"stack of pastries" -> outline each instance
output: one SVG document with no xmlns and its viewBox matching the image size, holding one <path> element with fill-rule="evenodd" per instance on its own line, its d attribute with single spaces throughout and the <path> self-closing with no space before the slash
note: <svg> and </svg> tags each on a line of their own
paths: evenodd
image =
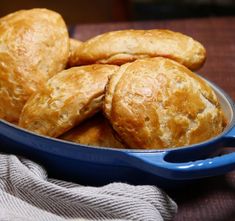
<svg viewBox="0 0 235 221">
<path fill-rule="evenodd" d="M 200 68 L 206 60 L 206 52 L 204 47 L 197 41 L 186 35 L 168 30 L 124 30 L 105 33 L 83 42 L 70 38 L 63 18 L 58 13 L 45 9 L 19 10 L 0 19 L 0 118 L 16 124 L 38 134 L 62 139 L 87 145 L 104 147 L 146 149 L 159 149 L 184 146 L 204 141 L 221 133 L 226 125 L 225 119 L 219 102 L 214 92 L 206 82 L 192 71 Z"/>
</svg>

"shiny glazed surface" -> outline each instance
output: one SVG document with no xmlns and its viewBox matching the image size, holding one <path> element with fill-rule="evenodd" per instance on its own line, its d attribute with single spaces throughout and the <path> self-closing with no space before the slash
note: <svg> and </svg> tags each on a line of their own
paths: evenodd
<svg viewBox="0 0 235 221">
<path fill-rule="evenodd" d="M 107 84 L 108 78 L 111 75 L 118 69 L 118 66 L 112 65 L 95 64 L 86 66 L 70 68 L 59 73 L 48 81 L 44 86 L 42 90 L 30 97 L 24 107 L 20 117 L 19 126 L 27 129 L 33 132 L 44 135 L 55 137 L 59 136 L 73 127 L 85 119 L 91 116 L 100 110 L 102 106 L 102 101 L 104 94 L 105 85 Z"/>
<path fill-rule="evenodd" d="M 67 28 L 62 18 L 58 13 L 45 9 L 33 9 L 31 10 L 23 10 L 8 15 L 0 19 L 0 98 L 1 102 L 0 109 L 0 117 L 11 122 L 17 122 L 23 106 L 31 94 L 41 89 L 45 81 L 62 70 L 63 70 L 67 62 L 69 51 L 69 40 Z"/>
<path fill-rule="evenodd" d="M 204 63 L 206 56 L 205 48 L 197 41 L 186 35 L 168 30 L 160 30 L 155 29 L 151 30 L 124 30 L 105 33 L 97 36 L 86 41 L 82 44 L 76 54 L 76 58 L 75 63 L 80 64 L 98 63 L 115 64 L 123 64 L 127 62 L 133 61 L 139 58 L 162 56 L 175 60 L 189 68 L 194 70 L 200 68 Z"/>
<path fill-rule="evenodd" d="M 104 110 L 113 127 L 125 143 L 131 148 L 154 149 L 160 149 L 170 147 L 184 146 L 205 141 L 221 133 L 225 125 L 224 117 L 222 113 L 221 107 L 215 94 L 207 83 L 182 65 L 169 59 L 159 57 L 155 58 L 144 59 L 123 65 L 111 78 L 108 84 L 105 97 Z"/>
</svg>

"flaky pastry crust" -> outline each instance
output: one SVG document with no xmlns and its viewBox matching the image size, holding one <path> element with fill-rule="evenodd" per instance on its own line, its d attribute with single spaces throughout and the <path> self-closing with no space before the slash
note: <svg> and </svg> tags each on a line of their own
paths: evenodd
<svg viewBox="0 0 235 221">
<path fill-rule="evenodd" d="M 82 43 L 83 42 L 76 39 L 70 38 L 69 43 L 70 47 L 69 48 L 69 56 L 67 66 L 68 67 L 78 66 L 75 64 L 77 63 L 76 54 L 80 47 Z"/>
<path fill-rule="evenodd" d="M 0 19 L 0 104 L 0 118 L 13 122 L 17 122 L 23 106 L 31 94 L 41 89 L 43 84 L 52 76 L 64 69 L 67 62 L 69 51 L 69 40 L 67 28 L 62 18 L 58 13 L 45 9 L 33 9 L 31 10 L 22 10 L 8 15 Z"/>
<path fill-rule="evenodd" d="M 32 95 L 25 105 L 22 111 L 19 122 L 19 126 L 23 127 L 36 133 L 53 137 L 57 137 L 59 136 L 78 124 L 85 119 L 92 116 L 102 108 L 102 101 L 104 94 L 104 89 L 109 77 L 118 69 L 118 66 L 110 65 L 94 64 L 96 65 L 91 65 L 71 68 L 63 71 L 48 80 L 43 89 L 39 92 Z"/>
<path fill-rule="evenodd" d="M 123 148 L 124 148 L 123 144 L 120 143 L 115 137 L 113 133 L 112 127 L 110 125 L 107 119 L 100 113 L 93 116 L 94 117 L 88 119 L 76 127 L 72 129 L 60 137 L 61 139 L 70 141 L 86 145 L 101 147 Z"/>
<path fill-rule="evenodd" d="M 158 149 L 188 145 L 204 141 L 222 132 L 225 124 L 223 114 L 219 103 L 215 94 L 205 81 L 200 78 L 182 65 L 169 59 L 159 57 L 139 60 L 123 65 L 120 68 L 111 78 L 106 89 L 104 108 L 105 113 L 115 130 L 126 144 L 131 148 L 154 149 Z"/>
<path fill-rule="evenodd" d="M 109 64 L 116 64 L 120 65 L 140 58 L 155 57 L 160 56 L 169 58 L 175 60 L 193 70 L 200 68 L 204 63 L 206 56 L 205 48 L 197 41 L 186 35 L 168 30 L 159 30 L 124 30 L 105 33 L 90 39 L 82 44 L 75 55 L 75 63 L 80 64 L 100 63 Z"/>
</svg>

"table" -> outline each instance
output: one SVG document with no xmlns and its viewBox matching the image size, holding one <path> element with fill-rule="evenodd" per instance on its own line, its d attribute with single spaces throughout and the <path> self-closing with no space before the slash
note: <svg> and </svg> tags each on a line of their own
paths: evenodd
<svg viewBox="0 0 235 221">
<path fill-rule="evenodd" d="M 70 30 L 73 37 L 81 40 L 85 40 L 98 34 L 108 31 L 123 29 L 141 29 L 164 28 L 184 33 L 191 36 L 201 42 L 207 48 L 207 60 L 203 68 L 197 72 L 211 80 L 219 86 L 235 100 L 235 17 L 225 17 L 215 18 L 210 18 L 191 19 L 177 20 L 167 20 L 140 22 L 113 23 L 99 24 L 80 24 Z M 196 220 L 205 221 L 235 221 L 235 171 L 222 176 L 209 178 L 201 180 L 182 189 L 166 192 L 178 203 L 179 209 L 178 213 L 174 219 L 174 221 L 192 221 Z"/>
</svg>

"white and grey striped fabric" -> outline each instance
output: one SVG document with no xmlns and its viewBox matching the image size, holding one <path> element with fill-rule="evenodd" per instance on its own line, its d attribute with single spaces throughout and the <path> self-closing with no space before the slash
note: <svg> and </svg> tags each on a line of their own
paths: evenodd
<svg viewBox="0 0 235 221">
<path fill-rule="evenodd" d="M 26 159 L 12 155 L 0 154 L 0 221 L 30 221 L 34 220 L 39 221 L 90 220 L 123 220 L 146 221 L 171 220 L 177 210 L 177 206 L 174 201 L 169 198 L 166 194 L 157 187 L 144 185 L 140 186 L 134 186 L 122 183 L 114 183 L 101 187 L 90 187 L 72 183 L 47 178 L 46 172 L 42 167 L 35 163 Z"/>
</svg>

